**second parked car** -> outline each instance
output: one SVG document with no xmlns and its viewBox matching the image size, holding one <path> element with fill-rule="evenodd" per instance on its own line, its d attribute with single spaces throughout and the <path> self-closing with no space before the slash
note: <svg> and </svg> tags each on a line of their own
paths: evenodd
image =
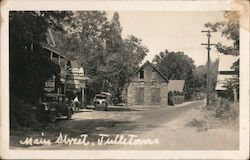
<svg viewBox="0 0 250 160">
<path fill-rule="evenodd" d="M 94 105 L 94 109 L 104 108 L 106 112 L 108 109 L 108 107 L 111 101 L 110 100 L 110 94 L 106 93 L 102 93 L 100 94 L 96 94 L 93 100 Z"/>
</svg>

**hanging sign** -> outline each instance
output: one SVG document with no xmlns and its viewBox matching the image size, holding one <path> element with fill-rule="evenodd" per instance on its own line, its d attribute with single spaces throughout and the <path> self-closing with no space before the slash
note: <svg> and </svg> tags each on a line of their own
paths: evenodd
<svg viewBox="0 0 250 160">
<path fill-rule="evenodd" d="M 51 77 L 53 78 L 48 79 L 45 83 L 44 91 L 45 90 L 47 92 L 51 92 L 55 90 L 55 76 Z"/>
</svg>

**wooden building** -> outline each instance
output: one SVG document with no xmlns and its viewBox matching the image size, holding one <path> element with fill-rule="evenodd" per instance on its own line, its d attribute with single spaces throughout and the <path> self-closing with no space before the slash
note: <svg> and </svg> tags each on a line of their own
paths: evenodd
<svg viewBox="0 0 250 160">
<path fill-rule="evenodd" d="M 43 56 L 49 59 L 60 66 L 60 72 L 59 77 L 56 77 L 55 75 L 50 78 L 45 82 L 45 86 L 44 88 L 45 94 L 47 93 L 52 94 L 50 93 L 61 94 L 65 94 L 66 92 L 65 86 L 66 84 L 66 77 L 68 68 L 71 68 L 71 64 L 69 59 L 64 55 L 56 50 L 56 44 L 53 37 L 52 33 L 50 29 L 48 29 L 48 31 L 46 34 L 46 42 L 41 44 L 39 47 L 42 47 Z"/>
<path fill-rule="evenodd" d="M 168 91 L 168 101 L 169 105 L 180 104 L 184 102 L 184 95 L 183 90 L 184 88 L 185 80 L 169 80 L 168 89 L 169 93 Z"/>
<path fill-rule="evenodd" d="M 70 64 L 71 64 L 71 68 L 68 69 L 68 72 L 66 78 L 66 87 L 65 85 L 66 91 L 66 96 L 71 100 L 75 98 L 77 96 L 82 105 L 82 106 L 86 107 L 86 84 L 89 79 L 89 77 L 85 75 L 84 68 L 76 61 L 71 61 Z"/>
<path fill-rule="evenodd" d="M 86 87 L 86 83 L 89 78 L 88 76 L 85 76 L 83 67 L 80 65 L 75 61 L 71 61 L 65 56 L 61 53 L 57 51 L 56 43 L 55 43 L 52 32 L 49 28 L 48 31 L 46 35 L 46 43 L 43 43 L 42 46 L 43 55 L 54 62 L 60 66 L 60 70 L 61 70 L 59 77 L 53 76 L 46 81 L 45 84 L 44 91 L 45 89 L 46 94 L 64 94 L 69 100 L 73 99 L 77 96 L 83 107 L 84 105 L 85 107 L 86 98 L 85 91 Z"/>
<path fill-rule="evenodd" d="M 239 97 L 239 88 L 238 88 L 235 86 L 239 86 L 239 80 L 237 74 L 237 73 L 233 68 L 232 70 L 233 63 L 237 62 L 239 60 L 239 56 L 225 55 L 221 55 L 219 61 L 218 73 L 216 86 L 215 89 L 217 92 L 217 94 L 219 97 L 226 98 L 233 101 L 237 102 Z M 230 83 L 234 87 L 230 88 L 229 88 L 226 86 Z"/>
</svg>

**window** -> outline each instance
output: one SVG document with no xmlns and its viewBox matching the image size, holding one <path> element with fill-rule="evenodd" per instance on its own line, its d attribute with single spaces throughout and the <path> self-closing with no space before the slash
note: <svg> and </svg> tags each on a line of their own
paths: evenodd
<svg viewBox="0 0 250 160">
<path fill-rule="evenodd" d="M 144 79 L 144 72 L 145 71 L 141 70 L 139 76 L 140 79 Z"/>
<path fill-rule="evenodd" d="M 152 80 L 157 80 L 157 75 L 156 71 L 153 71 L 152 74 Z"/>
</svg>

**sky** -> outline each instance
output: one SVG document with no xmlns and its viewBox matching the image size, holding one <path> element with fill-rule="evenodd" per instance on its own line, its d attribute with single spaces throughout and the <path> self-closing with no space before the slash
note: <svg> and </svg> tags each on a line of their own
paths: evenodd
<svg viewBox="0 0 250 160">
<path fill-rule="evenodd" d="M 133 35 L 137 37 L 142 39 L 142 43 L 149 49 L 149 52 L 145 58 L 143 62 L 147 60 L 152 61 L 155 55 L 165 50 L 172 51 L 176 52 L 181 51 L 193 59 L 196 66 L 201 65 L 206 63 L 207 59 L 207 51 L 206 46 L 202 46 L 201 43 L 207 43 L 207 37 L 205 33 L 201 33 L 202 30 L 208 30 L 204 26 L 205 23 L 210 22 L 216 22 L 225 20 L 223 16 L 223 12 L 219 11 L 118 11 L 122 28 L 122 37 L 125 38 L 129 35 Z M 221 33 L 212 33 L 211 43 L 221 42 L 225 44 L 230 44 L 231 42 L 222 37 L 221 38 Z M 211 59 L 214 60 L 220 56 L 220 55 L 213 46 L 211 53 Z M 113 13 L 108 12 L 109 16 Z"/>
</svg>

